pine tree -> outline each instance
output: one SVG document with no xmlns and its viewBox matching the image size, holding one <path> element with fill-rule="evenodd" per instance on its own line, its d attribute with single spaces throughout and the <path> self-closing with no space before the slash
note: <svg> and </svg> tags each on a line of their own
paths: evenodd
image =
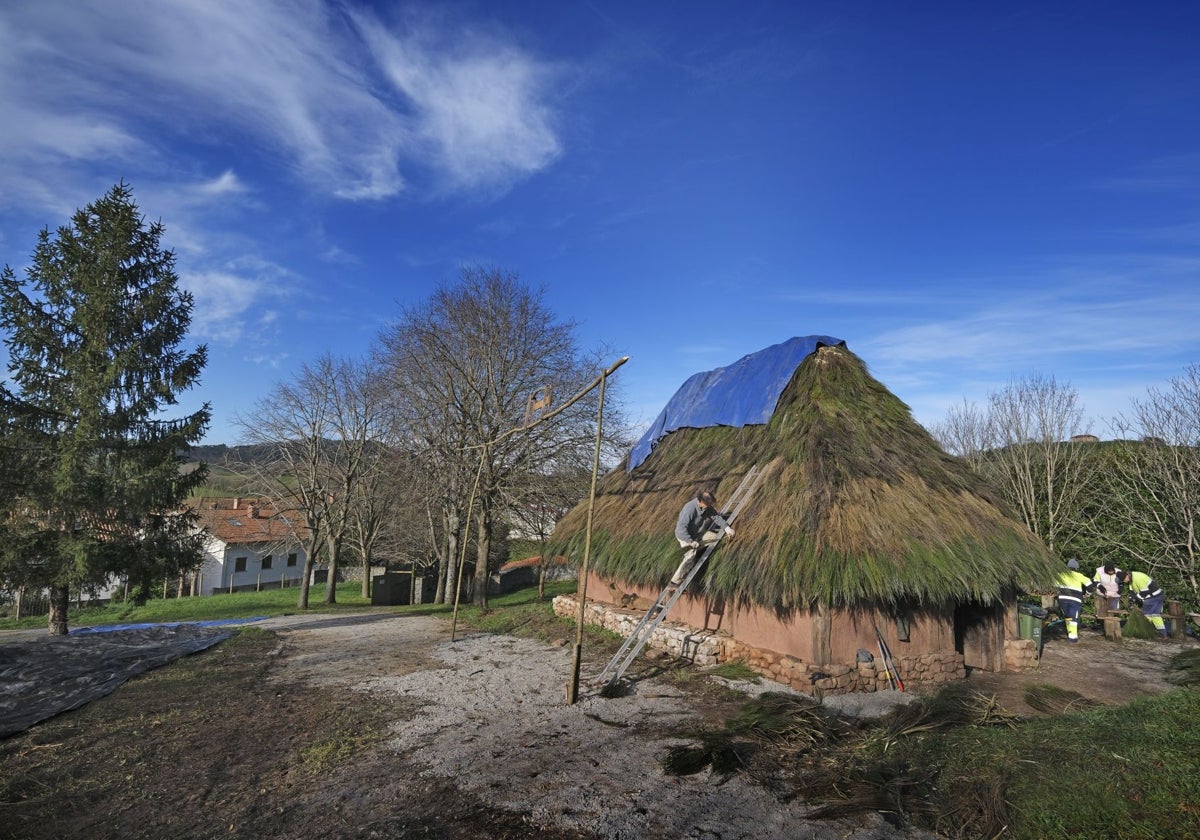
<svg viewBox="0 0 1200 840">
<path fill-rule="evenodd" d="M 0 483 L 4 490 L 0 545 L 0 573 L 8 584 L 50 588 L 50 633 L 66 634 L 68 593 L 79 586 L 100 584 L 112 575 L 124 575 L 143 586 L 197 565 L 200 544 L 180 503 L 207 477 L 204 468 L 183 476 L 180 455 L 201 438 L 211 418 L 209 405 L 178 420 L 162 417 L 181 392 L 196 385 L 207 358 L 206 346 L 182 349 L 191 317 L 193 297 L 178 286 L 174 254 L 161 249 L 162 223 L 145 224 L 128 186 L 121 182 L 52 234 L 43 228 L 23 282 L 7 265 L 0 277 L 0 325 L 6 332 L 10 386 L 0 392 Z"/>
</svg>

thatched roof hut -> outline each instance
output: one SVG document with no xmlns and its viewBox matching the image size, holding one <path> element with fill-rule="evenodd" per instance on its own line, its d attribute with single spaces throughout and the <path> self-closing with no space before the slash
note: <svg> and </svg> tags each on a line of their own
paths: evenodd
<svg viewBox="0 0 1200 840">
<path fill-rule="evenodd" d="M 715 489 L 719 507 L 755 464 L 765 475 L 736 524 L 736 536 L 720 545 L 691 594 L 726 614 L 751 611 L 759 625 L 765 613 L 786 624 L 835 611 L 863 618 L 854 646 L 874 641 L 864 630 L 881 615 L 905 624 L 944 617 L 962 648 L 961 611 L 986 612 L 1000 633 L 1018 589 L 1050 584 L 1059 567 L 1039 539 L 1011 516 L 996 493 L 961 462 L 943 452 L 928 432 L 912 418 L 909 408 L 869 374 L 864 363 L 837 340 L 817 341 L 794 369 L 765 424 L 677 429 L 663 436 L 644 461 L 630 471 L 627 461 L 606 475 L 598 485 L 592 527 L 591 564 L 599 582 L 616 582 L 654 596 L 677 566 L 681 555 L 672 532 L 678 509 L 702 486 Z M 560 521 L 553 534 L 553 550 L 578 558 L 582 554 L 587 504 L 583 502 Z M 802 645 L 803 652 L 820 657 L 829 653 Z M 993 650 L 988 664 L 998 665 L 1000 655 Z M 1002 646 L 1002 638 L 994 638 L 986 647 Z"/>
</svg>

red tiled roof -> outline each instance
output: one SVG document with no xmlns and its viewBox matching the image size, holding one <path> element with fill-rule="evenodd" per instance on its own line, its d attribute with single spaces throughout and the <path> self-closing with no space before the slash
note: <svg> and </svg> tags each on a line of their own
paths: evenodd
<svg viewBox="0 0 1200 840">
<path fill-rule="evenodd" d="M 192 505 L 198 516 L 198 524 L 214 537 L 228 544 L 276 542 L 294 541 L 306 537 L 308 531 L 301 511 L 297 509 L 278 510 L 273 503 L 267 500 L 240 498 L 205 498 Z"/>
</svg>

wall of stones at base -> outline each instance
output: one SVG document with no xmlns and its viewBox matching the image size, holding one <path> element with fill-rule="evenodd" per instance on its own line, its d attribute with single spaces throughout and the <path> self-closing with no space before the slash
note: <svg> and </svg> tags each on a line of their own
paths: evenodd
<svg viewBox="0 0 1200 840">
<path fill-rule="evenodd" d="M 1008 671 L 1021 671 L 1037 667 L 1038 661 L 1037 641 L 1026 639 L 1006 639 L 1004 643 L 1004 668 Z"/>
<path fill-rule="evenodd" d="M 879 661 L 851 664 L 812 665 L 793 657 L 746 645 L 723 633 L 696 630 L 685 626 L 665 622 L 657 627 L 647 643 L 651 647 L 677 655 L 703 668 L 727 662 L 740 661 L 767 678 L 807 694 L 823 693 L 827 695 L 881 691 L 893 688 L 888 674 Z M 906 687 L 966 679 L 966 670 L 962 655 L 952 651 L 941 651 L 911 656 L 895 656 L 899 678 Z M 585 623 L 603 627 L 627 639 L 645 615 L 589 601 L 585 610 Z M 579 616 L 578 600 L 574 596 L 564 595 L 554 598 L 553 608 L 556 615 L 573 620 Z"/>
</svg>

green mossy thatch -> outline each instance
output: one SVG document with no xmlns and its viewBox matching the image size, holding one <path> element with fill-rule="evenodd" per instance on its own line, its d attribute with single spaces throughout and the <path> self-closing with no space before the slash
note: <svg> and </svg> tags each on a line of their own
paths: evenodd
<svg viewBox="0 0 1200 840">
<path fill-rule="evenodd" d="M 603 576 L 653 588 L 663 585 L 681 559 L 672 531 L 679 508 L 703 486 L 715 490 L 719 504 L 730 497 L 754 464 L 765 475 L 750 503 L 740 512 L 735 537 L 722 543 L 712 556 L 702 585 L 711 597 L 781 610 L 804 609 L 818 602 L 837 607 L 912 606 L 942 608 L 965 602 L 991 604 L 1010 599 L 1017 589 L 1049 588 L 1060 568 L 1040 541 L 1006 512 L 997 494 L 964 464 L 943 452 L 906 406 L 868 373 L 865 364 L 844 347 L 821 347 L 799 365 L 767 425 L 676 430 L 661 440 L 648 459 L 630 474 L 622 463 L 599 482 L 592 524 L 591 568 Z M 582 558 L 587 502 L 570 511 L 557 525 L 550 550 Z"/>
</svg>

